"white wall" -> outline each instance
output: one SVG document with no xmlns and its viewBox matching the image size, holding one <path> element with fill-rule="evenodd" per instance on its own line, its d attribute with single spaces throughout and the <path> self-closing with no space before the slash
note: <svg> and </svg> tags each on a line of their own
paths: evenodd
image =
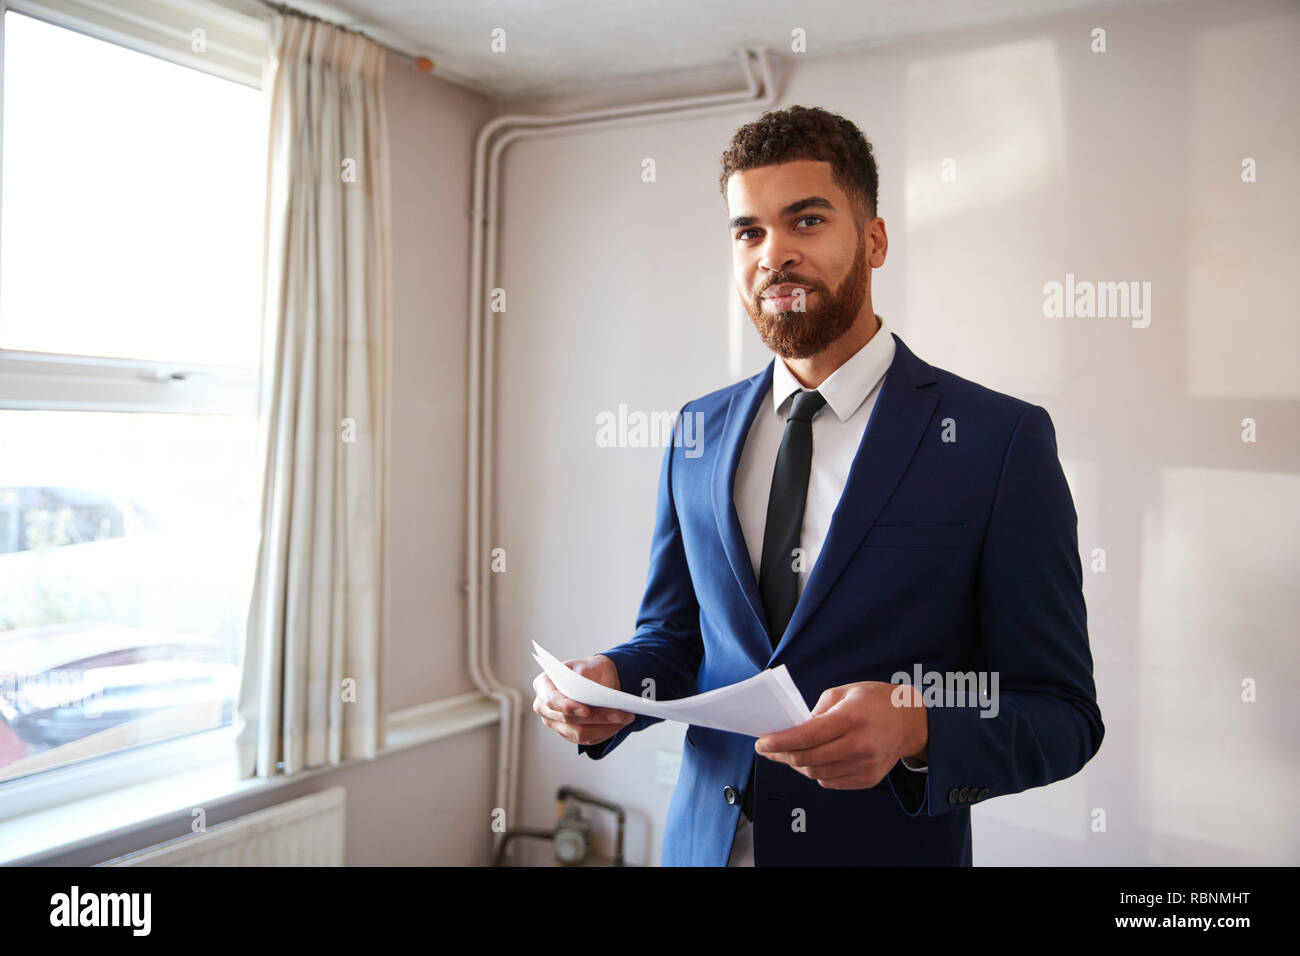
<svg viewBox="0 0 1300 956">
<path fill-rule="evenodd" d="M 385 84 L 391 159 L 395 314 L 391 416 L 389 564 L 391 579 L 391 639 L 385 676 L 390 712 L 477 689 L 469 676 L 465 647 L 465 450 L 468 408 L 467 375 L 472 169 L 474 138 L 495 112 L 493 101 L 415 69 L 409 62 L 389 56 Z"/>
<path fill-rule="evenodd" d="M 1046 788 L 992 800 L 973 809 L 976 864 L 1271 864 L 1300 862 L 1300 830 L 1291 811 L 1297 786 L 1297 528 L 1300 524 L 1300 337 L 1286 280 L 1297 258 L 1297 194 L 1300 7 L 1277 0 L 1101 10 L 974 30 L 827 58 L 785 58 L 782 105 L 820 105 L 854 119 L 876 146 L 891 252 L 873 281 L 876 308 L 919 356 L 964 377 L 1042 405 L 1051 413 L 1078 512 L 1093 656 L 1106 737 L 1100 753 L 1079 775 Z M 630 636 L 645 580 L 662 448 L 598 449 L 594 423 L 600 410 L 676 411 L 684 402 L 760 370 L 770 357 L 734 300 L 724 206 L 716 186 L 719 154 L 750 111 L 519 142 L 506 156 L 501 274 L 509 311 L 499 317 L 499 464 L 495 544 L 507 548 L 507 573 L 494 576 L 499 672 L 528 689 L 536 670 L 526 651 L 534 638 L 561 657 L 588 656 Z M 524 740 L 525 824 L 552 823 L 556 785 L 575 783 L 629 807 L 629 861 L 657 865 L 670 789 L 653 783 L 654 750 L 680 750 L 683 728 L 665 723 L 630 738 L 609 758 L 593 763 L 528 715 Z M 1152 323 L 1139 330 L 1126 319 L 1044 318 L 1042 285 L 1070 272 L 1080 279 L 1152 282 Z M 1240 182 L 1242 157 L 1257 159 L 1259 182 Z M 1107 29 L 1108 53 L 1090 52 L 1092 28 Z M 1258 702 L 1240 702 L 1242 679 L 1258 680 Z M 1241 442 L 1242 418 L 1258 421 L 1258 443 Z M 658 182 L 640 182 L 642 158 L 656 159 Z M 1096 547 L 1107 549 L 1106 573 L 1089 570 Z M 940 163 L 955 158 L 957 182 L 941 182 Z M 1106 833 L 1090 830 L 1095 808 L 1106 811 Z"/>
</svg>

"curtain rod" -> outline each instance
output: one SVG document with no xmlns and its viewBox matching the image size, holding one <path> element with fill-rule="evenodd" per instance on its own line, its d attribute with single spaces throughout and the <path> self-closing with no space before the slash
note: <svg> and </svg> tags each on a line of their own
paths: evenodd
<svg viewBox="0 0 1300 956">
<path fill-rule="evenodd" d="M 329 25 L 338 29 L 361 36 L 384 47 L 387 51 L 413 63 L 423 72 L 432 72 L 434 68 L 433 61 L 427 57 L 410 53 L 369 35 L 363 30 L 350 27 L 319 16 L 296 9 L 285 4 L 266 0 L 257 0 L 265 7 L 285 16 L 292 16 Z"/>
</svg>

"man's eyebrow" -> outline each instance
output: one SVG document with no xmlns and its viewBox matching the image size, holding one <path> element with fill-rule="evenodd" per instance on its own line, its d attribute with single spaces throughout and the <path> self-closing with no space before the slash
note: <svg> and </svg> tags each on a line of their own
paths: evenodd
<svg viewBox="0 0 1300 956">
<path fill-rule="evenodd" d="M 824 197 L 812 196 L 794 202 L 783 208 L 780 212 L 780 217 L 784 218 L 795 214 L 809 208 L 823 208 L 833 212 L 835 208 L 833 204 Z M 749 226 L 758 222 L 757 218 L 752 216 L 740 216 L 729 219 L 728 224 L 729 231 L 741 226 Z"/>
</svg>

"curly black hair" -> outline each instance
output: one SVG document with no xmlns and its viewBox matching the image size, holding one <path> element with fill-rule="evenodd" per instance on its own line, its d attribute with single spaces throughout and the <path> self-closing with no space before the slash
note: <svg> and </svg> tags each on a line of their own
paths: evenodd
<svg viewBox="0 0 1300 956">
<path fill-rule="evenodd" d="M 853 202 L 855 221 L 859 228 L 878 214 L 878 171 L 871 144 L 852 121 L 822 108 L 795 105 L 778 111 L 765 111 L 758 120 L 739 127 L 721 158 L 719 185 L 725 202 L 728 178 L 737 171 L 799 160 L 827 161 L 831 167 L 833 181 Z"/>
</svg>

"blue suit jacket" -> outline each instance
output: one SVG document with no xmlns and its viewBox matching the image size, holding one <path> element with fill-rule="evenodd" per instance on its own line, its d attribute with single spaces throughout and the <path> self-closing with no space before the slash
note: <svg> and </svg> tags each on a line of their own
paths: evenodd
<svg viewBox="0 0 1300 956">
<path fill-rule="evenodd" d="M 970 804 L 1074 775 L 1098 750 L 1105 732 L 1095 697 L 1074 505 L 1058 459 L 1053 425 L 1045 409 L 980 386 L 922 361 L 895 334 L 896 350 L 814 568 L 775 652 L 732 495 L 738 461 L 756 411 L 769 394 L 773 368 L 687 404 L 681 413 L 702 413 L 699 446 L 684 447 L 678 434 L 664 454 L 647 585 L 633 637 L 604 653 L 615 662 L 623 689 L 638 694 L 650 677 L 658 700 L 676 699 L 731 684 L 784 663 L 811 709 L 826 688 L 861 681 L 890 681 L 895 672 L 998 672 L 998 716 L 982 716 L 979 706 L 927 706 L 929 773 L 920 775 L 898 764 L 874 789 L 829 790 L 786 765 L 755 756 L 755 738 L 691 725 L 664 833 L 663 865 L 726 865 L 741 809 L 739 800 L 756 760 L 754 850 L 756 865 L 971 865 Z M 594 759 L 604 758 L 628 735 L 658 721 L 641 715 L 604 744 L 578 747 Z"/>
</svg>

